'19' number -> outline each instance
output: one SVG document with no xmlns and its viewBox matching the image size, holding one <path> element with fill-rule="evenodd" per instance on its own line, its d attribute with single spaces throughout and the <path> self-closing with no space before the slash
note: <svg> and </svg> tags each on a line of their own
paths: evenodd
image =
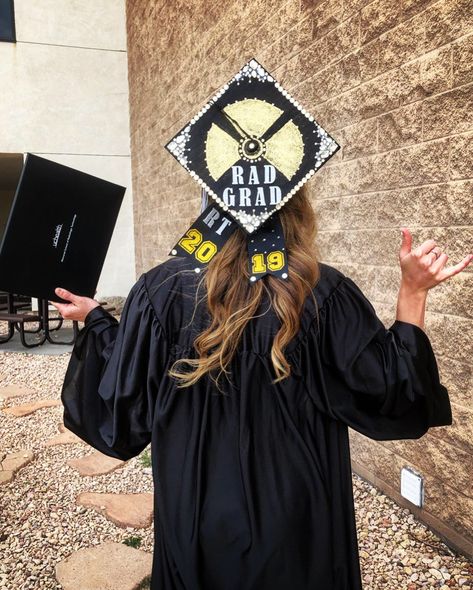
<svg viewBox="0 0 473 590">
<path fill-rule="evenodd" d="M 274 271 L 282 269 L 284 266 L 284 253 L 281 251 L 274 251 L 266 254 L 266 263 L 265 260 L 265 255 L 260 253 L 252 255 L 252 274 L 258 274 L 266 272 L 267 268 Z"/>
<path fill-rule="evenodd" d="M 200 262 L 206 263 L 210 261 L 217 251 L 217 245 L 211 241 L 207 240 L 202 242 L 202 233 L 195 228 L 191 228 L 187 232 L 185 236 L 179 241 L 179 245 L 187 252 L 194 255 Z"/>
</svg>

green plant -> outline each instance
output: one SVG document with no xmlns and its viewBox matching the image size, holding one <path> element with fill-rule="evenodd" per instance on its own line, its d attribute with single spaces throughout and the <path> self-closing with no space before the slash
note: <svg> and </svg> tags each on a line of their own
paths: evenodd
<svg viewBox="0 0 473 590">
<path fill-rule="evenodd" d="M 139 456 L 140 461 L 143 467 L 151 467 L 152 463 L 151 462 L 151 454 L 149 449 L 145 449 Z"/>
<path fill-rule="evenodd" d="M 137 536 L 131 536 L 129 537 L 128 537 L 123 540 L 123 544 L 124 544 L 131 547 L 136 548 L 140 547 L 142 541 L 141 537 Z"/>
<path fill-rule="evenodd" d="M 148 590 L 150 589 L 151 577 L 150 575 L 147 575 L 139 585 L 137 588 L 137 590 Z"/>
</svg>

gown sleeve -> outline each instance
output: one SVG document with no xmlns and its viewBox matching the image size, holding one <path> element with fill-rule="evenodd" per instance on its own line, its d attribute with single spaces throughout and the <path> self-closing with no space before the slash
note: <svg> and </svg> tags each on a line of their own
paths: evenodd
<svg viewBox="0 0 473 590">
<path fill-rule="evenodd" d="M 312 384 L 320 394 L 316 402 L 323 411 L 372 439 L 379 440 L 413 439 L 422 437 L 430 427 L 452 424 L 452 415 L 448 391 L 440 382 L 437 363 L 430 340 L 425 331 L 415 324 L 397 320 L 387 329 L 377 316 L 374 308 L 355 282 L 345 276 L 341 282 L 325 301 L 319 311 L 319 322 L 315 337 L 317 341 L 312 352 L 313 378 L 317 380 L 317 384 Z"/>
<path fill-rule="evenodd" d="M 125 302 L 119 322 L 108 312 L 99 306 L 90 311 L 84 321 L 84 326 L 77 337 L 66 372 L 60 397 L 64 407 L 64 425 L 86 442 L 106 455 L 125 460 L 138 455 L 151 441 L 155 393 L 160 381 L 160 361 L 166 353 L 164 333 L 149 299 L 143 274 L 132 288 Z"/>
</svg>

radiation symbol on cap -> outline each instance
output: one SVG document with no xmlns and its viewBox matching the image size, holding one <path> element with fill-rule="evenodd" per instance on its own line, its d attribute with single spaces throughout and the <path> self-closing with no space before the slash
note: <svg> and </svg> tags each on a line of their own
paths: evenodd
<svg viewBox="0 0 473 590">
<path fill-rule="evenodd" d="M 260 162 L 264 160 L 275 167 L 290 181 L 301 165 L 304 155 L 304 144 L 303 137 L 297 125 L 285 116 L 283 110 L 265 100 L 251 98 L 236 101 L 222 109 L 222 113 L 228 123 L 225 130 L 216 123 L 212 123 L 207 135 L 205 150 L 205 157 L 210 176 L 216 181 L 235 164 L 241 160 L 251 163 Z"/>
</svg>

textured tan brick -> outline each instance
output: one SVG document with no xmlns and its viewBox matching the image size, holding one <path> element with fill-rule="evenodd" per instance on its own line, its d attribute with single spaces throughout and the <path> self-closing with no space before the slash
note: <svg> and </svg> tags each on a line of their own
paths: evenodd
<svg viewBox="0 0 473 590">
<path fill-rule="evenodd" d="M 350 0 L 350 2 L 344 2 L 343 7 L 342 18 L 345 19 L 359 12 L 365 6 L 370 3 L 371 0 Z"/>
<path fill-rule="evenodd" d="M 451 359 L 442 355 L 438 355 L 437 359 L 441 382 L 447 387 L 452 402 L 459 406 L 463 406 L 467 409 L 473 407 L 473 367 L 469 364 Z"/>
<path fill-rule="evenodd" d="M 313 33 L 314 39 L 318 39 L 325 35 L 329 31 L 335 28 L 341 23 L 343 16 L 343 0 L 326 0 L 315 7 L 312 14 L 312 18 L 314 25 Z"/>
<path fill-rule="evenodd" d="M 368 195 L 359 195 L 342 197 L 340 200 L 340 226 L 345 229 L 365 228 L 370 229 L 377 227 L 378 209 L 376 205 L 376 193 Z"/>
<path fill-rule="evenodd" d="M 418 57 L 424 53 L 425 43 L 425 15 L 421 14 L 401 24 L 380 36 L 379 67 L 380 73 Z"/>
<path fill-rule="evenodd" d="M 400 99 L 403 104 L 421 99 L 446 90 L 451 87 L 451 48 L 447 47 L 432 52 L 416 60 L 400 67 L 400 78 L 401 88 Z"/>
<path fill-rule="evenodd" d="M 329 199 L 323 199 L 315 203 L 315 209 L 318 215 L 319 222 L 318 223 L 319 230 L 323 231 L 325 230 L 340 229 L 340 198 L 331 198 Z"/>
<path fill-rule="evenodd" d="M 428 307 L 429 311 L 441 314 L 446 313 L 467 318 L 473 319 L 473 281 L 471 275 L 467 273 L 461 273 L 453 279 L 445 281 L 429 291 L 428 302 Z M 447 260 L 447 266 L 457 261 Z"/>
<path fill-rule="evenodd" d="M 429 5 L 434 4 L 438 0 L 402 0 L 402 18 L 411 17 L 420 12 L 425 10 Z M 411 20 L 407 21 L 411 23 Z"/>
<path fill-rule="evenodd" d="M 395 71 L 389 71 L 362 85 L 354 91 L 356 104 L 357 104 L 361 119 L 378 115 L 396 108 L 399 106 L 401 91 L 399 73 Z"/>
<path fill-rule="evenodd" d="M 324 192 L 326 196 L 337 196 L 351 194 L 357 191 L 357 188 L 359 184 L 359 173 L 360 163 L 356 162 L 345 162 L 325 169 L 325 179 Z"/>
<path fill-rule="evenodd" d="M 396 482 L 400 479 L 398 473 L 395 454 L 377 441 L 373 441 L 355 430 L 349 429 L 350 448 L 352 459 L 365 465 L 369 466 L 370 472 L 374 475 L 396 487 Z"/>
<path fill-rule="evenodd" d="M 401 3 L 397 0 L 375 0 L 361 10 L 361 37 L 362 43 L 366 43 L 376 37 L 395 26 L 399 20 L 401 12 Z"/>
<path fill-rule="evenodd" d="M 398 227 L 405 226 L 440 226 L 463 225 L 468 221 L 469 211 L 473 186 L 471 181 L 464 181 L 409 188 L 397 189 L 381 193 L 377 199 L 378 222 L 380 226 L 394 226 Z"/>
<path fill-rule="evenodd" d="M 453 448 L 437 436 L 437 426 L 418 440 L 405 440 L 383 441 L 383 445 L 419 469 L 422 474 L 426 474 L 435 479 L 444 479 L 455 484 L 456 489 L 463 490 L 468 497 L 473 498 L 473 489 L 468 483 L 473 472 L 473 456 L 463 450 Z M 457 453 L 455 462 L 451 461 L 453 453 Z"/>
<path fill-rule="evenodd" d="M 473 325 L 473 319 L 447 315 L 443 315 L 428 311 L 428 317 L 426 316 L 434 349 L 441 354 L 458 361 L 472 364 L 471 360 L 473 344 L 471 336 Z M 449 281 L 455 281 L 459 277 L 454 277 Z M 473 420 L 470 428 L 473 430 Z M 473 450 L 473 437 L 471 443 Z M 445 338 L 445 334 L 448 334 L 448 338 Z M 450 249 L 451 248 L 447 248 L 447 253 Z M 471 417 L 473 418 L 473 412 Z"/>
<path fill-rule="evenodd" d="M 460 489 L 456 488 L 456 479 L 445 481 L 434 478 L 432 478 L 427 474 L 425 488 L 425 506 L 428 511 L 434 514 L 445 523 L 467 539 L 473 542 L 473 500 L 465 494 L 464 488 Z M 444 499 L 449 496 L 450 502 Z"/>
<path fill-rule="evenodd" d="M 444 139 L 420 144 L 399 149 L 399 185 L 416 185 L 436 182 L 440 182 L 447 177 L 449 160 L 449 139 Z"/>
<path fill-rule="evenodd" d="M 426 11 L 426 50 L 438 47 L 470 32 L 473 25 L 473 13 L 470 0 L 443 0 L 436 3 Z"/>
<path fill-rule="evenodd" d="M 422 107 L 421 103 L 415 103 L 392 111 L 378 118 L 378 145 L 379 151 L 385 151 L 420 141 L 422 136 Z"/>
<path fill-rule="evenodd" d="M 375 153 L 377 150 L 377 132 L 378 124 L 377 119 L 373 118 L 341 129 L 338 135 L 340 143 L 343 147 L 343 160 L 347 160 Z"/>
<path fill-rule="evenodd" d="M 332 61 L 337 60 L 358 48 L 360 44 L 360 13 L 354 15 L 350 18 L 344 21 L 338 26 L 325 35 L 326 50 L 329 62 Z"/>
<path fill-rule="evenodd" d="M 467 37 L 460 40 L 452 45 L 453 57 L 453 85 L 457 86 L 468 83 L 473 81 L 473 33 Z"/>
<path fill-rule="evenodd" d="M 470 178 L 473 177 L 473 133 L 469 133 L 463 135 L 455 136 L 451 141 L 451 150 L 450 173 L 452 179 Z M 470 212 L 465 205 L 465 221 L 471 221 L 471 208 Z M 473 192 L 470 192 L 470 204 L 473 193 Z M 469 185 L 470 189 L 471 191 L 471 185 Z"/>
</svg>

